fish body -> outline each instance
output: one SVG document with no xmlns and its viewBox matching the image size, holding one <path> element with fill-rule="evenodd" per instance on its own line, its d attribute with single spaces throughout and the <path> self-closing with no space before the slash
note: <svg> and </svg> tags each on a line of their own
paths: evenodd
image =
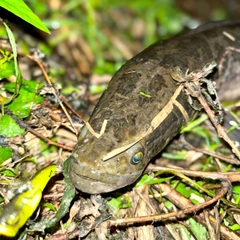
<svg viewBox="0 0 240 240">
<path fill-rule="evenodd" d="M 85 125 L 78 136 L 78 142 L 72 153 L 69 172 L 72 183 L 78 189 L 87 193 L 94 194 L 110 192 L 131 184 L 139 178 L 151 159 L 163 149 L 187 121 L 192 118 L 196 112 L 189 103 L 188 98 L 183 90 L 176 94 L 179 88 L 179 83 L 172 78 L 176 67 L 180 68 L 183 72 L 198 72 L 208 64 L 215 61 L 217 65 L 210 77 L 216 80 L 219 96 L 223 99 L 232 99 L 239 96 L 239 87 L 237 91 L 236 84 L 229 85 L 232 80 L 240 84 L 240 54 L 236 51 L 226 50 L 230 47 L 234 49 L 240 49 L 240 22 L 236 23 L 219 23 L 181 35 L 165 41 L 161 41 L 152 45 L 128 61 L 118 70 L 109 83 L 108 87 L 102 95 L 89 120 L 90 125 L 96 133 L 101 131 L 104 119 L 107 123 L 104 133 L 98 138 L 91 133 Z M 176 102 L 182 106 L 185 112 L 185 116 L 179 107 L 171 103 L 174 93 Z M 156 115 L 160 124 L 152 127 Z M 114 149 L 120 149 L 118 153 L 114 155 Z M 221 64 L 221 73 L 219 67 Z"/>
</svg>

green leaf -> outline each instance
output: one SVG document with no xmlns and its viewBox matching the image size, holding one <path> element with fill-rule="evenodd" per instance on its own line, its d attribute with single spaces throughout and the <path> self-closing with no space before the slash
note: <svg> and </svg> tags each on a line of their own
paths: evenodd
<svg viewBox="0 0 240 240">
<path fill-rule="evenodd" d="M 91 85 L 90 88 L 90 93 L 92 94 L 96 94 L 101 93 L 107 88 L 107 84 L 103 84 L 101 85 Z"/>
<path fill-rule="evenodd" d="M 141 91 L 140 90 L 140 95 L 145 96 L 143 97 L 151 98 L 151 95 L 143 92 Z"/>
<path fill-rule="evenodd" d="M 152 174 L 144 174 L 136 184 L 135 187 L 139 187 L 149 182 L 149 181 L 154 179 L 154 175 Z"/>
<path fill-rule="evenodd" d="M 191 131 L 205 121 L 206 121 L 207 117 L 208 118 L 207 114 L 202 114 L 201 117 L 200 117 L 195 120 L 190 121 L 187 125 L 188 126 L 184 126 L 181 131 L 181 133 L 191 132 L 189 131 Z"/>
<path fill-rule="evenodd" d="M 53 204 L 46 202 L 42 204 L 44 205 L 42 206 L 46 207 L 51 210 L 55 212 L 56 210 L 56 208 Z"/>
<path fill-rule="evenodd" d="M 172 202 L 167 200 L 167 201 L 164 202 L 165 207 L 169 210 L 173 210 L 173 207 L 175 207 L 173 203 Z"/>
<path fill-rule="evenodd" d="M 0 94 L 0 104 L 3 105 L 8 103 L 9 101 L 9 99 L 5 97 Z"/>
<path fill-rule="evenodd" d="M 5 160 L 9 159 L 12 155 L 12 149 L 8 147 L 5 148 L 0 146 L 0 164 L 2 164 Z"/>
<path fill-rule="evenodd" d="M 7 24 L 4 23 L 4 25 L 8 35 L 10 43 L 12 48 L 14 61 L 15 71 L 17 78 L 19 78 L 19 71 L 17 59 L 17 48 L 15 39 L 13 33 L 9 27 L 8 28 Z"/>
<path fill-rule="evenodd" d="M 205 227 L 204 227 L 193 219 L 194 218 L 190 218 L 189 220 L 190 226 L 190 228 L 193 234 L 195 235 L 196 239 L 201 240 L 205 240 L 209 239 L 208 233 Z"/>
<path fill-rule="evenodd" d="M 50 33 L 50 31 L 49 30 L 39 18 L 38 16 L 34 14 L 30 8 L 21 0 L 1 0 L 0 2 L 0 6 L 6 9 L 24 20 L 29 23 L 36 27 L 45 32 Z"/>
<path fill-rule="evenodd" d="M 5 78 L 9 77 L 15 74 L 14 61 L 15 60 L 11 59 L 12 57 L 11 53 L 7 51 L 0 51 L 3 56 L 0 60 L 0 80 L 4 79 Z"/>
<path fill-rule="evenodd" d="M 130 199 L 128 196 L 124 195 L 125 196 L 120 196 L 116 198 L 112 198 L 109 202 L 108 200 L 108 205 L 114 209 L 116 211 L 121 210 L 119 209 L 123 209 L 130 208 L 132 205 Z"/>
<path fill-rule="evenodd" d="M 240 184 L 239 183 L 235 183 L 237 184 L 234 184 L 232 188 L 232 192 L 234 193 L 235 199 L 236 204 L 239 204 L 240 202 Z"/>
<path fill-rule="evenodd" d="M 69 211 L 70 205 L 72 201 L 75 196 L 75 188 L 72 184 L 69 174 L 69 167 L 71 159 L 71 157 L 69 157 L 64 163 L 63 173 L 64 177 L 65 185 L 64 195 L 63 195 L 60 207 L 56 213 L 55 217 L 50 220 L 43 219 L 42 221 L 36 223 L 31 225 L 30 228 L 31 230 L 36 229 L 39 231 L 43 231 L 47 228 L 50 228 L 60 221 L 67 212 Z"/>
<path fill-rule="evenodd" d="M 184 160 L 186 157 L 187 153 L 186 152 L 180 153 L 182 152 L 173 153 L 169 153 L 165 152 L 161 155 L 164 157 L 172 160 Z"/>
<path fill-rule="evenodd" d="M 16 79 L 15 90 L 14 94 L 9 101 L 9 102 L 11 101 L 18 95 L 22 80 L 21 73 L 21 72 L 18 65 L 17 58 L 17 48 L 15 39 L 13 33 L 9 27 L 8 27 L 6 23 L 4 23 L 5 28 L 8 35 L 8 36 L 11 46 L 13 54 L 14 62 L 15 73 Z"/>
<path fill-rule="evenodd" d="M 240 225 L 239 224 L 235 224 L 231 226 L 228 227 L 233 231 L 237 231 L 240 230 Z"/>
<path fill-rule="evenodd" d="M 57 151 L 57 147 L 53 145 L 49 146 L 49 145 L 46 141 L 42 141 L 41 139 L 40 143 L 42 151 L 41 150 L 42 155 L 46 157 L 50 157 L 50 155 L 52 152 L 56 152 Z M 57 141 L 56 137 L 52 137 L 51 139 L 50 137 L 51 141 L 56 142 L 57 142 Z"/>
<path fill-rule="evenodd" d="M 180 234 L 178 235 L 182 237 L 180 239 L 188 240 L 192 240 L 191 235 L 189 231 L 186 227 L 187 226 L 185 226 L 181 224 L 176 224 L 172 225 L 175 230 L 176 231 Z"/>
<path fill-rule="evenodd" d="M 72 94 L 73 92 L 80 93 L 81 91 L 79 88 L 71 86 L 72 87 L 67 87 L 62 89 L 61 92 L 61 93 L 65 95 Z M 91 90 L 90 91 L 91 93 Z"/>
<path fill-rule="evenodd" d="M 39 83 L 35 81 L 31 81 L 23 80 L 22 85 L 20 89 L 19 94 L 11 103 L 7 105 L 7 108 L 13 112 L 14 114 L 20 118 L 24 118 L 28 116 L 29 116 L 32 107 L 41 102 L 42 102 L 43 98 L 43 97 L 37 94 L 37 91 L 44 85 L 41 83 Z M 5 89 L 10 92 L 14 92 L 15 90 L 15 83 L 9 83 L 4 85 Z"/>
<path fill-rule="evenodd" d="M 24 133 L 24 129 L 20 128 L 20 127 L 13 118 L 7 115 L 4 115 L 0 117 L 0 135 L 2 135 L 6 137 L 14 137 L 20 135 Z"/>
<path fill-rule="evenodd" d="M 16 195 L 9 203 L 4 206 L 0 215 L 0 234 L 10 237 L 14 237 L 18 232 L 19 230 L 26 222 L 34 212 L 38 206 L 40 201 L 42 197 L 42 192 L 50 179 L 54 174 L 56 170 L 57 166 L 55 165 L 50 165 L 43 169 L 35 175 L 33 179 L 31 180 L 29 189 L 28 189 L 20 194 Z"/>
<path fill-rule="evenodd" d="M 190 187 L 185 184 L 180 182 L 176 187 L 176 191 L 177 191 L 183 195 L 184 197 L 189 198 L 190 198 L 191 194 L 194 194 L 200 197 L 201 197 L 203 196 L 199 193 L 200 192 L 196 190 L 191 187 Z M 174 186 L 174 182 L 173 180 L 173 184 Z"/>
<path fill-rule="evenodd" d="M 174 177 L 160 178 L 155 178 L 154 175 L 149 174 L 145 174 L 145 176 L 144 174 L 136 184 L 135 187 L 139 187 L 145 184 L 153 185 L 156 184 L 168 181 L 172 179 Z"/>
<path fill-rule="evenodd" d="M 0 169 L 0 174 L 2 174 L 9 177 L 13 177 L 16 176 L 17 173 L 12 169 L 2 169 L 1 171 Z"/>
<path fill-rule="evenodd" d="M 149 185 L 160 184 L 158 183 L 166 182 L 172 179 L 173 178 L 175 177 L 173 176 L 171 177 L 159 178 L 153 179 L 148 182 Z"/>
<path fill-rule="evenodd" d="M 232 189 L 233 193 L 238 194 L 240 194 L 240 184 L 238 183 L 236 184 L 234 184 Z"/>
<path fill-rule="evenodd" d="M 13 112 L 13 114 L 14 114 L 20 118 L 24 118 L 29 116 L 32 107 L 41 102 L 43 99 L 43 97 L 39 96 L 36 97 L 35 94 L 30 93 L 26 91 L 22 90 L 22 93 L 24 94 L 19 95 L 14 101 L 7 106 L 7 108 Z M 25 92 L 26 94 L 23 93 Z"/>
</svg>

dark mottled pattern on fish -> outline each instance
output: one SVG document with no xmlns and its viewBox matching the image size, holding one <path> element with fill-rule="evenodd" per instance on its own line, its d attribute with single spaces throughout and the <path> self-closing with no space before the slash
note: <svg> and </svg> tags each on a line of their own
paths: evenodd
<svg viewBox="0 0 240 240">
<path fill-rule="evenodd" d="M 102 160 L 109 152 L 134 142 L 147 131 L 153 119 L 168 103 L 179 85 L 171 76 L 176 66 L 180 67 L 182 71 L 197 71 L 213 61 L 219 62 L 228 46 L 240 48 L 239 41 L 233 41 L 224 35 L 224 30 L 239 40 L 240 36 L 240 27 L 239 23 L 230 24 L 220 23 L 201 27 L 193 31 L 166 41 L 162 41 L 151 46 L 128 61 L 113 77 L 109 84 L 108 89 L 104 92 L 90 118 L 89 123 L 95 131 L 99 132 L 105 118 L 108 122 L 104 133 L 99 139 L 94 136 L 85 128 L 80 132 L 79 141 L 74 150 L 72 156 L 70 175 L 73 184 L 82 191 L 90 193 L 100 193 L 112 191 L 132 183 L 141 175 L 151 158 L 161 151 L 164 147 L 179 131 L 181 127 L 185 124 L 185 120 L 180 110 L 175 106 L 166 118 L 152 133 L 121 153 L 105 161 Z M 218 77 L 218 69 L 210 76 L 217 79 L 220 94 L 225 97 L 232 98 L 231 94 L 226 95 L 227 82 L 235 80 L 240 83 L 240 54 L 231 52 L 226 58 L 222 75 Z M 185 93 L 181 92 L 176 100 L 182 105 L 191 119 L 195 112 L 189 104 Z M 142 151 L 143 159 L 139 164 L 132 164 L 133 155 Z M 140 92 L 147 94 L 151 97 L 142 96 Z M 231 92 L 237 92 L 233 88 Z"/>
</svg>

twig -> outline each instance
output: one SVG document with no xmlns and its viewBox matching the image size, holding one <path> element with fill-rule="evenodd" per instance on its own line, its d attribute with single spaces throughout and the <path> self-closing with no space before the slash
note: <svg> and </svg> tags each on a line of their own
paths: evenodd
<svg viewBox="0 0 240 240">
<path fill-rule="evenodd" d="M 30 127 L 23 121 L 16 116 L 14 114 L 7 110 L 7 114 L 11 116 L 20 126 L 21 127 L 25 129 L 26 131 L 30 132 L 42 140 L 46 142 L 47 142 L 48 145 L 53 145 L 66 150 L 71 151 L 73 150 L 73 147 L 67 146 L 53 141 L 44 136 L 36 131 Z"/>
<path fill-rule="evenodd" d="M 184 197 L 180 194 L 177 191 L 167 184 L 160 184 L 160 187 L 165 194 L 166 198 L 179 208 L 184 209 L 190 206 L 194 206 L 192 202 Z M 220 227 L 221 239 L 230 240 L 234 240 L 239 239 L 239 236 L 232 231 L 231 231 L 226 227 L 222 224 Z M 207 223 L 204 219 L 204 215 L 205 214 L 201 213 L 198 215 L 194 214 L 193 217 L 194 218 L 199 222 L 205 225 L 206 227 Z M 218 224 L 219 224 L 213 216 L 209 215 L 209 220 L 213 226 L 214 229 L 217 229 Z"/>
<path fill-rule="evenodd" d="M 220 123 L 216 123 L 216 117 L 212 110 L 210 108 L 206 100 L 202 94 L 200 90 L 200 89 L 196 91 L 196 88 L 200 88 L 194 83 L 185 82 L 184 85 L 189 92 L 192 96 L 198 99 L 198 100 L 201 104 L 208 115 L 212 123 L 216 129 L 220 138 L 223 138 L 231 147 L 235 155 L 240 159 L 240 153 L 239 151 L 232 141 L 227 135 L 224 129 Z M 194 89 L 193 87 L 194 85 Z"/>
<path fill-rule="evenodd" d="M 220 180 L 226 180 L 232 182 L 240 182 L 240 173 L 238 172 L 228 172 L 224 173 L 220 172 L 209 172 L 197 171 L 187 170 L 179 168 L 171 168 L 156 166 L 155 166 L 151 164 L 147 167 L 146 171 L 152 171 L 156 172 L 158 171 L 171 172 L 175 172 L 173 171 L 189 176 L 194 177 L 198 177 L 211 179 L 215 180 L 219 179 Z"/>
<path fill-rule="evenodd" d="M 178 218 L 183 217 L 187 214 L 189 213 L 196 212 L 212 204 L 224 196 L 228 191 L 229 183 L 227 182 L 222 182 L 222 187 L 215 197 L 203 203 L 196 205 L 191 206 L 179 211 L 163 214 L 149 216 L 133 217 L 121 219 L 107 220 L 108 226 L 113 226 L 130 224 L 139 223 L 153 222 L 160 221 L 168 220 L 174 218 Z"/>
<path fill-rule="evenodd" d="M 214 61 L 209 64 L 205 65 L 202 69 L 197 72 L 194 72 L 188 73 L 188 69 L 184 75 L 183 73 L 179 67 L 175 68 L 171 75 L 174 80 L 178 82 L 183 86 L 184 86 L 187 91 L 189 95 L 197 99 L 200 103 L 208 115 L 212 123 L 216 129 L 220 138 L 222 138 L 231 146 L 232 150 L 236 156 L 240 159 L 240 152 L 231 140 L 227 135 L 224 129 L 218 121 L 216 121 L 216 117 L 215 115 L 209 106 L 209 105 L 206 99 L 203 95 L 200 87 L 202 83 L 202 82 L 211 83 L 210 81 L 205 78 L 209 74 L 211 73 L 216 65 L 216 61 L 215 63 Z M 222 109 L 221 105 L 217 101 L 218 110 Z M 215 94 L 216 99 L 218 99 L 218 97 L 215 89 L 212 89 Z M 219 62 L 222 64 L 221 62 L 224 58 Z M 233 49 L 228 48 L 231 50 Z"/>
<path fill-rule="evenodd" d="M 200 152 L 207 155 L 211 156 L 215 158 L 217 158 L 229 163 L 237 165 L 240 165 L 240 161 L 232 159 L 232 158 L 227 157 L 214 153 L 216 152 L 211 152 L 207 150 L 203 149 L 197 148 L 193 146 L 185 140 L 183 136 L 181 136 L 180 141 L 185 145 L 186 145 L 187 148 L 197 152 Z"/>
<path fill-rule="evenodd" d="M 36 62 L 42 71 L 45 78 L 48 84 L 52 86 L 54 95 L 55 95 L 56 98 L 57 96 L 58 95 L 56 90 L 53 86 L 51 81 L 45 69 L 40 61 L 36 58 L 28 54 L 26 56 L 32 60 Z M 77 134 L 78 132 L 73 123 L 72 120 L 63 104 L 61 103 L 63 102 L 59 101 L 59 104 L 63 110 L 67 117 L 75 132 Z"/>
</svg>

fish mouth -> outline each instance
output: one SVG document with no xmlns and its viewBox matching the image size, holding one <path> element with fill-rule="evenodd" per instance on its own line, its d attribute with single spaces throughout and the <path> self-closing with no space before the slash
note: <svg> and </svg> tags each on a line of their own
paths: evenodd
<svg viewBox="0 0 240 240">
<path fill-rule="evenodd" d="M 87 181 L 96 182 L 98 182 L 98 180 L 96 180 L 96 179 L 85 176 L 81 175 L 75 173 L 78 177 Z"/>
<path fill-rule="evenodd" d="M 100 194 L 110 192 L 116 190 L 116 185 L 115 185 L 97 180 L 92 178 L 77 174 L 75 172 L 71 172 L 70 175 L 72 182 L 77 189 L 83 192 L 90 194 Z"/>
<path fill-rule="evenodd" d="M 77 189 L 83 192 L 91 194 L 99 194 L 111 192 L 130 184 L 136 181 L 139 175 L 139 172 L 135 173 L 127 174 L 123 174 L 119 175 L 107 173 L 107 172 L 103 173 L 98 171 L 94 171 L 94 170 L 84 164 L 79 163 L 73 156 L 70 156 L 69 176 L 72 183 Z"/>
</svg>

